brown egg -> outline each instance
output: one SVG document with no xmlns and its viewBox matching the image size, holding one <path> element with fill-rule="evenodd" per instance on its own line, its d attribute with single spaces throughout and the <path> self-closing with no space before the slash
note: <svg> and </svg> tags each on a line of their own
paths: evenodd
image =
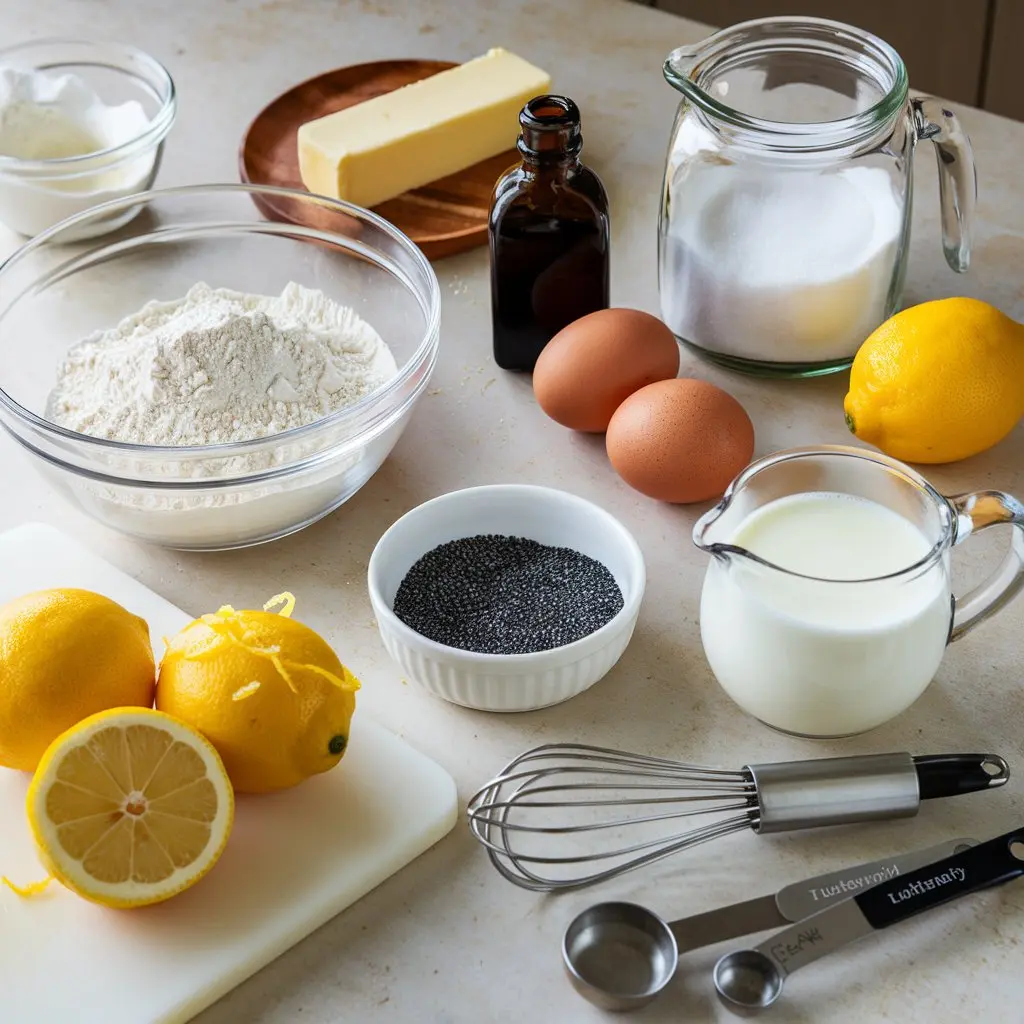
<svg viewBox="0 0 1024 1024">
<path fill-rule="evenodd" d="M 611 308 L 591 313 L 566 326 L 544 347 L 533 371 L 533 385 L 536 398 L 543 411 L 558 423 L 577 431 L 600 432 L 606 430 L 615 410 L 631 394 L 650 383 L 676 377 L 679 365 L 679 348 L 674 336 L 664 322 L 649 314 L 635 309 Z"/>
<path fill-rule="evenodd" d="M 746 412 L 732 396 L 709 382 L 684 378 L 653 383 L 632 394 L 618 407 L 607 429 L 606 448 L 613 467 L 630 486 L 655 499 L 675 503 L 692 503 L 720 497 L 729 483 L 752 458 L 754 446 L 754 429 Z"/>
</svg>

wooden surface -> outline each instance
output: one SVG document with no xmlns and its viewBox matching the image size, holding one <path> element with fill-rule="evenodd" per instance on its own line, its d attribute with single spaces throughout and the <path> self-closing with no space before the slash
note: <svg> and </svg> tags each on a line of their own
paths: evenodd
<svg viewBox="0 0 1024 1024">
<path fill-rule="evenodd" d="M 239 151 L 239 170 L 243 181 L 302 189 L 297 152 L 297 133 L 300 125 L 456 66 L 452 62 L 433 60 L 391 60 L 360 64 L 334 70 L 305 81 L 282 94 L 259 113 L 245 134 Z M 513 149 L 374 207 L 374 211 L 403 231 L 433 260 L 486 244 L 488 211 L 492 189 L 498 176 L 519 158 Z M 268 218 L 330 230 L 338 219 L 325 212 L 326 224 L 316 212 L 284 200 L 262 201 L 258 204 Z"/>
</svg>

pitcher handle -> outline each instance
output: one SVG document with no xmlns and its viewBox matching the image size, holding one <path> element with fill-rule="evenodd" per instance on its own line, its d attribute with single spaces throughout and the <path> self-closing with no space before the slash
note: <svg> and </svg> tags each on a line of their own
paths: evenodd
<svg viewBox="0 0 1024 1024">
<path fill-rule="evenodd" d="M 931 97 L 912 98 L 916 140 L 929 140 L 935 144 L 938 169 L 941 212 L 942 244 L 947 263 L 955 272 L 964 273 L 968 269 L 971 255 L 971 237 L 977 193 L 976 171 L 971 143 L 955 114 L 938 99 Z"/>
<path fill-rule="evenodd" d="M 972 534 L 996 524 L 1010 524 L 1014 527 L 1009 551 L 999 567 L 984 581 L 961 597 L 955 599 L 953 620 L 949 638 L 950 642 L 958 640 L 980 623 L 998 612 L 1024 588 L 1024 504 L 1010 495 L 999 491 L 988 490 L 947 497 L 957 516 L 956 544 L 960 543 Z"/>
</svg>

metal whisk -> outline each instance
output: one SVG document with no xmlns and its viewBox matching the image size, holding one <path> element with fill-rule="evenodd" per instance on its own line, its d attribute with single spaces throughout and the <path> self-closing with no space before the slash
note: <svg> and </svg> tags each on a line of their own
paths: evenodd
<svg viewBox="0 0 1024 1024">
<path fill-rule="evenodd" d="M 748 828 L 759 834 L 916 815 L 921 801 L 999 787 L 1009 779 L 1009 769 L 1004 759 L 992 754 L 952 754 L 917 756 L 897 753 L 748 765 L 738 770 L 726 770 L 582 744 L 548 744 L 523 752 L 471 798 L 467 810 L 471 831 L 485 847 L 494 866 L 508 880 L 525 889 L 548 892 L 592 885 L 676 853 Z M 714 820 L 701 824 L 689 820 L 714 815 Z M 580 875 L 580 867 L 593 864 L 597 869 Z"/>
</svg>

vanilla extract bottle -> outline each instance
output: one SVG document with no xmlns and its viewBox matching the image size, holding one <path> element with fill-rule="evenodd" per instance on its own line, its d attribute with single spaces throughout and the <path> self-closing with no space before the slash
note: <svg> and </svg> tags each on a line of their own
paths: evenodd
<svg viewBox="0 0 1024 1024">
<path fill-rule="evenodd" d="M 500 368 L 531 372 L 543 347 L 564 327 L 585 314 L 609 307 L 609 220 L 607 195 L 597 174 L 581 162 L 582 136 L 579 109 L 571 99 L 553 94 L 530 99 L 519 115 L 521 130 L 517 146 L 523 159 L 498 179 L 491 201 L 489 227 L 494 358 Z"/>
</svg>

